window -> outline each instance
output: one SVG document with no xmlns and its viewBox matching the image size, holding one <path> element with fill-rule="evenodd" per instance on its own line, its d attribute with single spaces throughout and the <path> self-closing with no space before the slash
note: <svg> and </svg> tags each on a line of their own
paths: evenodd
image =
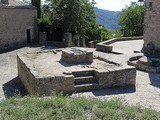
<svg viewBox="0 0 160 120">
<path fill-rule="evenodd" d="M 152 10 L 153 8 L 153 3 L 151 2 L 149 2 L 149 9 Z"/>
</svg>

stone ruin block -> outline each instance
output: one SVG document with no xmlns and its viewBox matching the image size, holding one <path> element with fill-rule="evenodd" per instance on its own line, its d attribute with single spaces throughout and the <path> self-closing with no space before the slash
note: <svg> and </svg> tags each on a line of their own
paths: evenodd
<svg viewBox="0 0 160 120">
<path fill-rule="evenodd" d="M 136 71 L 135 67 L 129 66 L 118 66 L 114 64 L 108 63 L 105 61 L 101 59 L 95 58 L 97 59 L 93 59 L 93 53 L 84 49 L 80 48 L 69 48 L 71 49 L 66 49 L 61 52 L 61 51 L 55 53 L 52 51 L 43 51 L 32 53 L 21 53 L 17 55 L 18 75 L 25 88 L 28 92 L 29 94 L 34 95 L 52 95 L 53 92 L 62 92 L 65 94 L 72 94 L 72 93 L 85 91 L 104 88 L 118 86 L 126 86 L 135 85 L 136 75 Z M 67 63 L 71 63 L 66 66 L 66 64 L 62 64 L 59 60 L 61 59 Z M 89 64 L 81 64 L 73 65 L 71 64 L 78 63 L 87 63 L 90 62 Z"/>
<path fill-rule="evenodd" d="M 64 50 L 62 52 L 61 60 L 69 64 L 73 64 L 84 63 L 92 63 L 93 61 L 93 52 L 79 49 L 74 49 L 70 48 L 72 49 Z"/>
<path fill-rule="evenodd" d="M 96 50 L 99 51 L 103 52 L 108 53 L 112 52 L 113 47 L 112 46 L 99 43 L 96 45 Z"/>
<path fill-rule="evenodd" d="M 63 44 L 64 42 L 66 46 L 69 47 L 73 46 L 72 35 L 72 33 L 64 33 L 63 36 Z"/>
</svg>

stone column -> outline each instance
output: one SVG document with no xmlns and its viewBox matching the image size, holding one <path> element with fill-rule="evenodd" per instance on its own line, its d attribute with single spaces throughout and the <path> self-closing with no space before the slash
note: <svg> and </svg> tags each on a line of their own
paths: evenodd
<svg viewBox="0 0 160 120">
<path fill-rule="evenodd" d="M 63 42 L 67 45 L 65 46 L 69 47 L 73 46 L 72 37 L 72 33 L 64 33 L 63 36 Z"/>
<path fill-rule="evenodd" d="M 94 43 L 95 45 L 94 41 L 89 41 L 88 45 L 89 43 L 89 46 L 87 47 L 91 48 L 95 48 L 95 47 Z"/>
<path fill-rule="evenodd" d="M 153 55 L 160 55 L 160 1 L 158 0 L 145 0 L 145 8 L 144 25 L 144 43 L 142 51 L 143 52 L 146 54 Z"/>
<path fill-rule="evenodd" d="M 47 33 L 45 32 L 40 32 L 39 35 L 39 44 L 44 45 L 46 43 L 47 37 Z"/>
<path fill-rule="evenodd" d="M 86 43 L 85 38 L 82 38 L 82 47 L 86 47 Z"/>
<path fill-rule="evenodd" d="M 77 46 L 80 47 L 80 39 L 77 39 Z"/>
</svg>

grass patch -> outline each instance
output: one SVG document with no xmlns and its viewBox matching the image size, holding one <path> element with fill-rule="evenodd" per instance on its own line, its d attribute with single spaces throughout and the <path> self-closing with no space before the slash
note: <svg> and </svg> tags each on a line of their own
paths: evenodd
<svg viewBox="0 0 160 120">
<path fill-rule="evenodd" d="M 27 96 L 23 98 L 11 98 L 1 101 L 0 106 L 0 119 L 5 120 L 58 120 L 88 120 L 133 120 L 131 119 L 140 120 L 160 120 L 160 113 L 150 109 L 144 109 L 140 107 L 134 106 L 124 106 L 122 102 L 121 101 L 116 99 L 109 101 L 101 101 L 97 99 L 93 99 L 93 98 L 88 99 L 80 97 L 70 98 L 70 97 L 58 95 L 59 96 L 54 96 L 49 98 L 31 97 Z"/>
</svg>

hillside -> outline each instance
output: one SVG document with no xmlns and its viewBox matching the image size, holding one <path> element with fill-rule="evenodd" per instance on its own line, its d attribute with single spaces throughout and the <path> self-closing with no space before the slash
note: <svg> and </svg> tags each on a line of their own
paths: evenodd
<svg viewBox="0 0 160 120">
<path fill-rule="evenodd" d="M 113 31 L 117 30 L 119 27 L 118 23 L 117 22 L 120 16 L 120 13 L 122 12 L 116 11 L 110 11 L 97 8 L 94 8 L 94 10 L 96 14 L 97 20 L 96 20 L 98 24 L 104 25 L 106 27 L 112 30 Z"/>
</svg>

